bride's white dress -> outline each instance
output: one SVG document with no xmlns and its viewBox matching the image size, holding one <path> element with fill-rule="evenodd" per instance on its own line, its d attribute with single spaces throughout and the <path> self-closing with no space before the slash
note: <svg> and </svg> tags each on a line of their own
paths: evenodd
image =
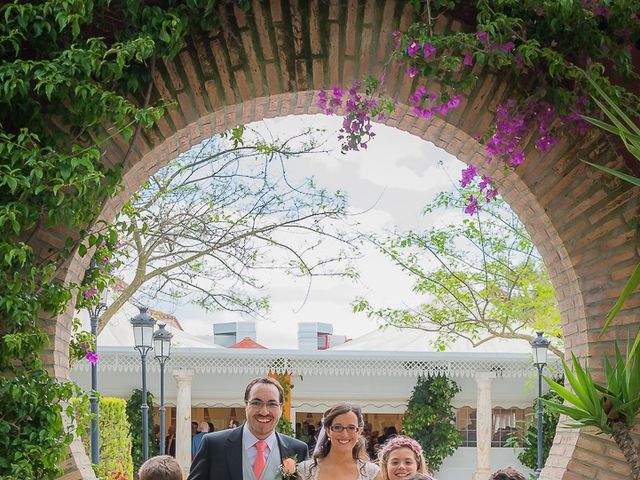
<svg viewBox="0 0 640 480">
<path fill-rule="evenodd" d="M 359 461 L 358 466 L 358 472 L 359 472 L 357 480 L 374 480 L 380 470 L 379 466 L 371 462 L 367 462 Z M 307 460 L 298 464 L 297 469 L 302 480 L 318 480 L 318 468 L 310 468 L 314 465 L 314 460 Z"/>
</svg>

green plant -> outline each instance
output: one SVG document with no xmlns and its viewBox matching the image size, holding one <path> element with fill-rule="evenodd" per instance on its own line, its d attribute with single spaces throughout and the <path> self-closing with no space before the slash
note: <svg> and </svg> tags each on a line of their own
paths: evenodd
<svg viewBox="0 0 640 480">
<path fill-rule="evenodd" d="M 422 445 L 427 465 L 432 472 L 438 470 L 444 459 L 452 454 L 462 442 L 461 438 L 455 427 L 455 412 L 451 404 L 454 396 L 461 390 L 455 382 L 442 375 L 419 376 L 408 403 L 407 409 L 403 419 L 403 429 L 406 434 L 412 437 Z"/>
<path fill-rule="evenodd" d="M 295 437 L 295 430 L 291 422 L 283 417 L 285 416 L 281 416 L 276 427 L 276 431 L 282 434 Z"/>
<path fill-rule="evenodd" d="M 179 51 L 190 28 L 211 28 L 218 20 L 217 2 L 208 0 L 181 1 L 171 0 L 158 4 L 134 0 L 46 0 L 34 2 L 10 1 L 0 3 L 0 196 L 0 405 L 0 478 L 42 479 L 57 477 L 73 432 L 63 426 L 64 406 L 82 394 L 77 388 L 52 378 L 39 356 L 49 346 L 47 333 L 43 332 L 41 318 L 53 318 L 66 310 L 76 285 L 59 282 L 70 255 L 100 249 L 110 237 L 95 220 L 106 199 L 118 191 L 123 166 L 133 149 L 125 148 L 122 157 L 112 167 L 102 160 L 105 144 L 120 133 L 125 141 L 135 142 L 142 128 L 151 126 L 164 114 L 164 101 L 151 98 L 151 80 L 157 59 L 170 59 Z M 41 229 L 54 229 L 63 226 L 75 233 L 49 252 L 35 252 L 30 244 Z M 100 288 L 87 280 L 88 288 Z M 246 0 L 237 3 L 248 8 Z"/>
<path fill-rule="evenodd" d="M 130 433 L 130 425 L 126 413 L 126 403 L 123 399 L 107 397 L 101 397 L 99 404 L 99 414 L 100 448 L 99 452 L 100 464 L 93 466 L 97 476 L 106 480 L 124 479 L 133 480 L 132 442 Z M 89 436 L 85 434 L 82 438 L 86 449 L 89 450 Z"/>
<path fill-rule="evenodd" d="M 640 350 L 632 351 L 631 342 L 627 342 L 627 353 L 624 359 L 616 342 L 615 349 L 615 360 L 613 365 L 605 355 L 605 371 L 606 385 L 594 381 L 588 368 L 582 366 L 572 353 L 573 370 L 563 361 L 565 377 L 573 391 L 546 377 L 544 378 L 554 391 L 569 405 L 563 404 L 561 400 L 543 400 L 544 404 L 554 411 L 572 418 L 575 422 L 572 426 L 577 428 L 594 427 L 597 433 L 611 435 L 621 450 L 630 467 L 635 480 L 640 480 L 640 445 L 636 444 L 631 434 L 633 427 L 637 424 L 640 414 Z"/>
<path fill-rule="evenodd" d="M 142 392 L 140 389 L 135 389 L 130 398 L 126 403 L 126 412 L 130 428 L 129 432 L 132 440 L 131 447 L 131 454 L 133 462 L 134 471 L 138 471 L 143 462 L 142 439 L 142 434 L 141 430 L 142 418 L 141 408 Z M 158 448 L 155 441 L 153 430 L 153 418 L 151 413 L 153 402 L 153 395 L 147 391 L 147 405 L 149 406 L 148 415 L 148 445 L 149 457 L 153 456 L 158 454 Z"/>
<path fill-rule="evenodd" d="M 59 444 L 68 445 L 74 436 L 81 433 L 83 426 L 88 425 L 89 409 L 88 400 L 76 385 L 69 382 L 63 383 L 52 378 L 41 367 L 3 380 L 0 392 L 0 478 L 4 480 L 53 478 L 59 471 L 59 465 L 65 453 Z M 71 426 L 64 426 L 63 415 L 72 421 Z M 25 444 L 29 448 L 25 452 Z"/>
</svg>

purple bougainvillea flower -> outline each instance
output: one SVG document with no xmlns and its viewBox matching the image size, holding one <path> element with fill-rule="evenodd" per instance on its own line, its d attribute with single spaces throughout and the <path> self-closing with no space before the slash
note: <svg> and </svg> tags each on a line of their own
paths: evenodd
<svg viewBox="0 0 640 480">
<path fill-rule="evenodd" d="M 85 356 L 85 359 L 90 363 L 95 366 L 99 359 L 99 355 L 96 352 L 88 351 Z"/>
<path fill-rule="evenodd" d="M 487 32 L 482 31 L 476 33 L 476 37 L 484 44 L 487 44 L 488 40 L 488 36 Z"/>
<path fill-rule="evenodd" d="M 472 55 L 468 53 L 465 53 L 464 56 L 463 61 L 463 65 L 468 66 L 473 66 L 473 62 Z"/>
<path fill-rule="evenodd" d="M 88 299 L 92 297 L 98 293 L 98 292 L 96 288 L 92 288 L 85 291 L 84 294 L 85 299 Z"/>
<path fill-rule="evenodd" d="M 407 54 L 411 57 L 415 56 L 422 46 L 414 39 L 408 44 L 407 49 Z"/>
<path fill-rule="evenodd" d="M 406 68 L 406 74 L 411 78 L 415 77 L 418 73 L 418 69 L 417 68 L 413 66 L 410 66 Z"/>
<path fill-rule="evenodd" d="M 476 198 L 472 195 L 468 198 L 467 204 L 464 210 L 468 215 L 473 215 L 478 211 L 480 210 L 480 207 Z"/>
<path fill-rule="evenodd" d="M 423 47 L 423 56 L 425 59 L 435 54 L 437 48 L 427 42 Z"/>
<path fill-rule="evenodd" d="M 524 160 L 524 155 L 523 151 L 521 151 L 514 153 L 509 159 L 509 163 L 514 166 L 520 165 Z"/>
<path fill-rule="evenodd" d="M 461 187 L 465 187 L 470 184 L 477 175 L 477 169 L 473 164 L 469 164 L 468 167 L 462 170 L 460 183 Z"/>
<path fill-rule="evenodd" d="M 488 189 L 485 195 L 485 196 L 487 203 L 491 201 L 493 199 L 497 197 L 498 193 L 499 193 L 497 189 L 493 188 L 495 189 Z"/>
<path fill-rule="evenodd" d="M 483 175 L 482 175 L 481 179 L 482 179 L 480 183 L 478 185 L 481 192 L 490 185 L 491 185 L 492 181 L 491 177 L 490 177 Z"/>
<path fill-rule="evenodd" d="M 511 41 L 504 44 L 496 45 L 495 44 L 494 48 L 502 51 L 505 53 L 508 53 L 515 48 L 515 43 Z"/>
<path fill-rule="evenodd" d="M 456 108 L 460 105 L 461 101 L 461 96 L 459 95 L 455 95 L 447 102 L 447 106 L 451 109 Z"/>
</svg>

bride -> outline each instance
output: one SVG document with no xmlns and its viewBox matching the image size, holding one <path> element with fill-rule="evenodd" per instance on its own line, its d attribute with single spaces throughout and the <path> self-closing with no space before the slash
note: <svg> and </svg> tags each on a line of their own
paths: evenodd
<svg viewBox="0 0 640 480">
<path fill-rule="evenodd" d="M 298 472 L 302 480 L 381 480 L 380 468 L 375 464 L 370 462 L 366 453 L 365 440 L 361 435 L 364 424 L 364 420 L 359 406 L 341 402 L 325 412 L 322 422 L 322 429 L 312 459 L 302 462 L 298 466 Z"/>
</svg>

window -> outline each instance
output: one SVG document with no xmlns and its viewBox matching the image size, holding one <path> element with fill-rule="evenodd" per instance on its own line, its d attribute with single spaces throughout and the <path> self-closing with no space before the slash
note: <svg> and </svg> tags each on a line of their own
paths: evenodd
<svg viewBox="0 0 640 480">
<path fill-rule="evenodd" d="M 456 428 L 460 433 L 462 437 L 462 447 L 477 447 L 476 426 L 476 409 L 469 407 L 463 407 L 456 410 Z"/>
<path fill-rule="evenodd" d="M 491 447 L 507 447 L 507 441 L 510 437 L 515 436 L 521 440 L 523 438 L 525 429 L 525 421 L 533 411 L 532 408 L 523 409 L 519 408 L 507 408 L 497 407 L 492 409 L 492 419 L 491 442 Z M 462 437 L 462 446 L 467 447 L 477 447 L 477 409 L 466 406 L 456 410 L 456 428 L 460 433 Z"/>
</svg>

